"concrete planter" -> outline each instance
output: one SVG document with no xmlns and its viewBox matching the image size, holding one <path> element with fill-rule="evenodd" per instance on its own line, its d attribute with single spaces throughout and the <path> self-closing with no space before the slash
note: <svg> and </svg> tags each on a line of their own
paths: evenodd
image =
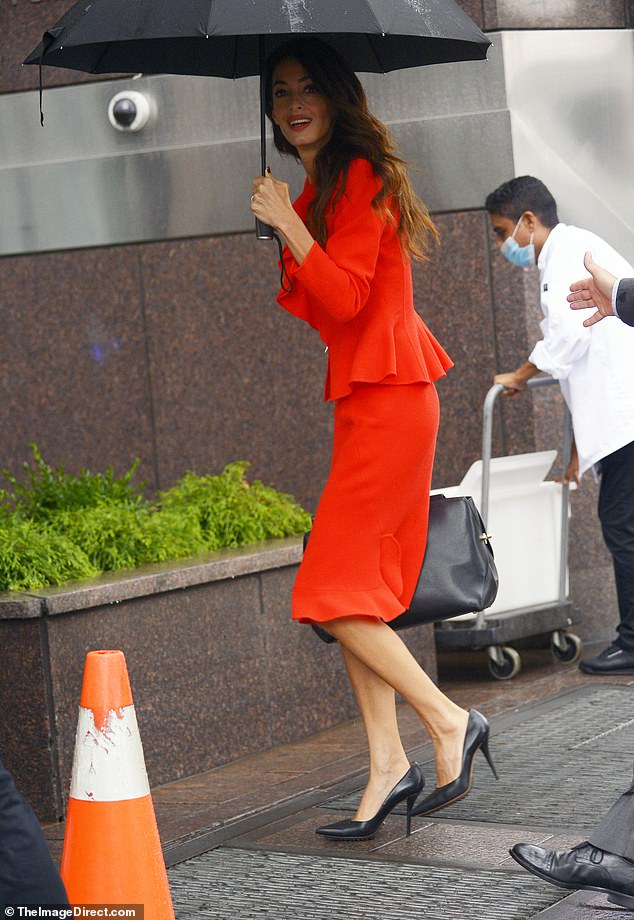
<svg viewBox="0 0 634 920">
<path fill-rule="evenodd" d="M 0 689 L 0 755 L 43 821 L 63 817 L 70 775 L 85 654 L 92 649 L 118 648 L 125 651 L 151 786 L 159 785 L 322 730 L 358 714 L 337 648 L 320 642 L 310 628 L 290 622 L 290 593 L 301 554 L 301 539 L 291 538 L 220 552 L 181 562 L 158 565 L 31 593 L 13 592 L 0 594 L 0 666 L 4 677 Z M 431 628 L 425 627 L 407 633 L 408 644 L 429 672 L 435 675 L 435 656 Z"/>
</svg>

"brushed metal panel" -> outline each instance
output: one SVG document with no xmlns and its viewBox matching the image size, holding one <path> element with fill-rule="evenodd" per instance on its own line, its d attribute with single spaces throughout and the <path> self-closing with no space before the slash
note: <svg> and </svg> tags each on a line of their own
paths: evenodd
<svg viewBox="0 0 634 920">
<path fill-rule="evenodd" d="M 0 199 L 3 203 L 0 227 L 0 255 L 252 230 L 253 223 L 248 207 L 251 177 L 259 171 L 258 140 L 258 80 L 229 81 L 207 78 L 158 76 L 83 84 L 44 91 L 45 126 L 39 125 L 37 92 L 0 96 Z M 476 206 L 491 180 L 491 153 L 496 141 L 481 145 L 486 132 L 476 127 L 473 118 L 488 122 L 488 114 L 505 110 L 501 49 L 493 49 L 489 61 L 442 65 L 386 75 L 363 75 L 373 109 L 391 125 L 414 169 L 414 181 L 434 211 Z M 122 133 L 112 128 L 107 119 L 107 105 L 114 94 L 124 88 L 141 91 L 149 97 L 157 116 L 139 133 Z M 302 169 L 287 158 L 283 162 L 269 144 L 272 171 L 290 180 L 293 193 L 301 189 Z M 508 135 L 509 129 L 495 119 L 496 131 Z"/>
<path fill-rule="evenodd" d="M 235 81 L 196 77 L 160 76 L 107 81 L 44 90 L 43 103 L 45 118 L 44 126 L 39 126 L 38 93 L 22 93 L 0 97 L 0 117 L 4 126 L 0 137 L 0 168 L 119 155 L 181 146 L 220 143 L 235 139 L 257 138 L 259 130 L 257 81 L 251 78 Z M 107 117 L 108 103 L 115 94 L 127 88 L 148 95 L 156 108 L 156 119 L 139 133 L 122 133 L 112 128 Z"/>
<path fill-rule="evenodd" d="M 403 122 L 391 128 L 398 145 L 399 152 L 411 166 L 410 175 L 415 189 L 432 212 L 471 210 L 482 208 L 485 196 L 513 173 L 513 151 L 511 141 L 509 112 L 505 111 L 487 112 L 427 120 Z"/>
<path fill-rule="evenodd" d="M 253 229 L 253 218 L 248 208 L 251 189 L 250 177 L 256 170 L 258 147 L 256 141 L 237 141 L 222 147 L 191 147 L 51 164 L 0 171 L 0 198 L 3 202 L 3 218 L 0 227 L 0 252 L 4 254 L 41 251 L 244 231 Z M 7 217 L 20 214 L 20 221 L 10 222 Z"/>
<path fill-rule="evenodd" d="M 630 30 L 578 30 L 574 31 L 507 32 L 502 35 L 508 104 L 510 109 L 516 175 L 535 174 L 547 184 L 558 202 L 561 220 L 593 230 L 605 238 L 630 261 L 634 261 L 634 184 L 632 180 L 632 156 L 634 149 L 634 33 Z"/>
<path fill-rule="evenodd" d="M 179 237 L 251 231 L 254 223 L 249 209 L 250 181 L 258 155 L 258 142 L 246 140 L 220 145 L 176 148 L 117 156 L 10 169 L 0 172 L 0 198 L 3 202 L 3 218 L 0 224 L 0 249 L 2 253 L 32 252 Z M 481 208 L 484 195 L 513 171 L 508 112 L 483 115 L 433 119 L 433 129 L 426 120 L 398 124 L 393 129 L 400 151 L 412 166 L 411 174 L 415 188 L 432 211 Z M 274 173 L 290 181 L 294 195 L 299 192 L 303 180 L 299 169 L 290 160 L 271 156 Z M 9 222 L 6 217 L 20 214 L 20 221 Z"/>
<path fill-rule="evenodd" d="M 259 109 L 258 82 L 254 77 L 233 81 L 205 77 L 151 76 L 134 80 L 124 79 L 44 90 L 45 125 L 40 127 L 38 111 L 38 94 L 33 92 L 0 96 L 0 117 L 3 127 L 0 137 L 0 168 L 178 147 L 218 143 L 259 137 Z M 488 61 L 445 64 L 382 75 L 372 74 L 361 75 L 372 107 L 380 118 L 389 121 L 499 109 L 505 106 L 503 62 L 500 49 L 493 47 Z M 137 134 L 117 132 L 107 121 L 107 107 L 112 96 L 124 89 L 132 89 L 148 95 L 156 109 L 156 118 L 147 128 Z"/>
<path fill-rule="evenodd" d="M 502 109 L 506 107 L 506 96 L 504 82 L 504 67 L 501 43 L 498 36 L 489 36 L 493 43 L 489 51 L 487 60 L 460 64 L 444 64 L 383 74 L 364 74 L 360 75 L 372 109 L 378 117 L 389 123 L 412 119 L 429 118 Z"/>
<path fill-rule="evenodd" d="M 538 29 L 615 28 L 624 26 L 626 13 L 624 0 L 603 0 L 599 3 L 594 0 L 495 0 L 495 10 L 486 11 L 487 27 L 503 30 L 520 29 Z"/>
</svg>

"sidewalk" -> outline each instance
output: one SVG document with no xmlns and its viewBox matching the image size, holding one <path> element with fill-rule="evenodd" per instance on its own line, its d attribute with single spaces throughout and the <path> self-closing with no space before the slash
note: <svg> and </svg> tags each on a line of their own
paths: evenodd
<svg viewBox="0 0 634 920">
<path fill-rule="evenodd" d="M 391 815 L 373 841 L 346 844 L 329 842 L 314 835 L 315 826 L 353 814 L 366 767 L 365 735 L 359 720 L 154 790 L 153 794 L 178 920 L 266 917 L 272 920 L 397 920 L 529 920 L 625 920 L 634 914 L 610 904 L 599 894 L 572 894 L 536 880 L 510 860 L 507 847 L 521 840 L 565 849 L 579 842 L 630 780 L 634 747 L 634 723 L 631 703 L 634 678 L 595 679 L 582 675 L 575 666 L 554 663 L 547 651 L 525 651 L 523 673 L 511 681 L 495 682 L 488 673 L 484 655 L 451 655 L 440 660 L 440 684 L 463 707 L 476 706 L 487 714 L 493 727 L 492 749 L 501 779 L 496 783 L 482 758 L 477 757 L 473 791 L 464 801 L 415 823 L 413 835 L 407 840 L 403 808 Z M 432 749 L 410 707 L 401 706 L 399 717 L 408 753 L 423 764 L 429 787 L 434 781 Z M 54 855 L 60 856 L 63 827 L 46 827 Z"/>
</svg>

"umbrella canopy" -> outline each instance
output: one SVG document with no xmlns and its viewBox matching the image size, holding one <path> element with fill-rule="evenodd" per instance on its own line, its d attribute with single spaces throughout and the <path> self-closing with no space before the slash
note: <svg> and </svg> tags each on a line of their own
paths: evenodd
<svg viewBox="0 0 634 920">
<path fill-rule="evenodd" d="M 40 65 L 40 115 L 43 125 L 41 65 L 57 66 L 92 73 L 128 73 L 201 75 L 230 78 L 263 75 L 265 58 L 279 43 L 301 33 L 324 40 L 336 48 L 353 71 L 384 72 L 437 63 L 484 59 L 490 42 L 454 0 L 87 0 L 79 0 L 58 22 L 44 33 L 43 40 L 24 63 Z M 265 120 L 265 87 L 260 79 L 261 170 L 264 174 L 266 162 Z M 256 221 L 258 238 L 272 239 L 272 230 Z"/>
<path fill-rule="evenodd" d="M 201 75 L 235 78 L 260 74 L 262 57 L 282 41 L 296 34 L 308 33 L 333 45 L 356 72 L 384 72 L 429 64 L 485 58 L 490 42 L 454 0 L 91 0 L 80 0 L 52 27 L 45 32 L 42 43 L 27 57 L 26 64 L 44 64 L 95 73 L 159 73 Z"/>
</svg>

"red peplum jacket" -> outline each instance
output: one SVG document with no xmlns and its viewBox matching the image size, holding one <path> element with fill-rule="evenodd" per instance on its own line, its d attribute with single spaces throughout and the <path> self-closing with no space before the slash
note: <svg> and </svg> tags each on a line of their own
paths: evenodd
<svg viewBox="0 0 634 920">
<path fill-rule="evenodd" d="M 328 237 L 325 250 L 316 241 L 300 266 L 288 249 L 284 248 L 284 258 L 293 292 L 281 291 L 277 299 L 282 307 L 315 328 L 328 348 L 328 366 L 324 400 L 337 400 L 351 393 L 353 383 L 401 384 L 436 381 L 453 363 L 414 309 L 410 259 L 401 247 L 395 228 L 370 204 L 381 185 L 368 160 L 356 159 L 350 165 L 344 193 L 326 219 Z M 314 188 L 307 179 L 304 190 L 294 203 L 295 212 L 306 222 L 308 207 L 314 195 Z"/>
</svg>

